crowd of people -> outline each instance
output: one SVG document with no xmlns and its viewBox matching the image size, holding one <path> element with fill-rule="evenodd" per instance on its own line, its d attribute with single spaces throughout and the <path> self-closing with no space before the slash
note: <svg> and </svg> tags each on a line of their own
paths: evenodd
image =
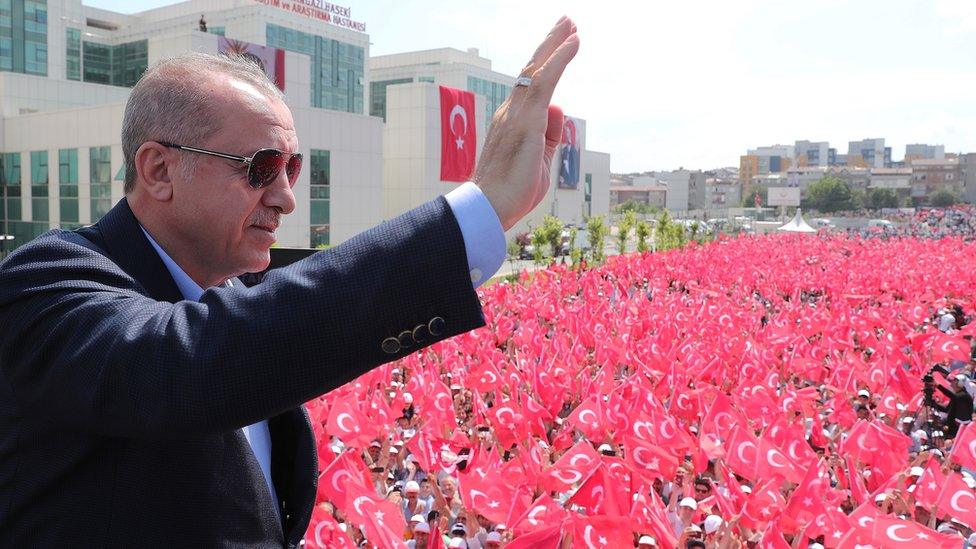
<svg viewBox="0 0 976 549">
<path fill-rule="evenodd" d="M 889 238 L 894 237 L 904 237 L 934 239 L 953 237 L 969 241 L 976 239 L 976 207 L 969 205 L 957 205 L 946 208 L 923 208 L 918 210 L 913 214 L 907 214 L 903 213 L 883 216 L 892 223 L 886 226 L 877 226 L 851 227 L 846 230 L 848 236 L 875 237 Z"/>
<path fill-rule="evenodd" d="M 954 234 L 941 240 L 786 236 L 720 240 L 669 252 L 611 257 L 603 266 L 584 270 L 557 265 L 512 284 L 500 283 L 480 289 L 487 325 L 375 370 L 307 405 L 321 454 L 318 502 L 305 539 L 306 547 L 516 548 L 527 547 L 729 548 L 966 547 L 976 543 L 976 427 L 970 428 L 976 391 L 972 353 L 976 247 Z"/>
</svg>

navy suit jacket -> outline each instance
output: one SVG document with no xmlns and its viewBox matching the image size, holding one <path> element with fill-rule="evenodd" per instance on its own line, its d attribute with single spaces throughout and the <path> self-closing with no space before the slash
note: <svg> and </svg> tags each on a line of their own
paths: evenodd
<svg viewBox="0 0 976 549">
<path fill-rule="evenodd" d="M 0 265 L 0 547 L 294 547 L 302 540 L 314 502 L 318 470 L 315 443 L 302 403 L 351 380 L 378 365 L 396 359 L 431 343 L 483 325 L 480 303 L 471 285 L 463 237 L 447 202 L 441 197 L 337 246 L 269 274 L 258 287 L 210 288 L 199 302 L 184 301 L 167 270 L 143 234 L 125 199 L 93 226 L 73 232 L 54 230 L 19 248 Z M 272 475 L 279 501 L 273 502 L 259 466 L 240 428 L 267 417 L 272 438 Z"/>
</svg>

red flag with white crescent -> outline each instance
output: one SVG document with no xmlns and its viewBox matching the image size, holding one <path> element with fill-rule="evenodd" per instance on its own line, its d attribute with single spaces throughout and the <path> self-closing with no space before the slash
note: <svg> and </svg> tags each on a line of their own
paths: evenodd
<svg viewBox="0 0 976 549">
<path fill-rule="evenodd" d="M 477 144 L 475 106 L 475 97 L 472 92 L 440 86 L 441 126 L 441 165 L 440 180 L 462 182 L 469 180 L 474 170 Z"/>
</svg>

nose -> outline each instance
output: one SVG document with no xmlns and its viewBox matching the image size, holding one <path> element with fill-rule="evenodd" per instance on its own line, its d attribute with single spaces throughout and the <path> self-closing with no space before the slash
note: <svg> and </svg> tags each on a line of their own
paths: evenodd
<svg viewBox="0 0 976 549">
<path fill-rule="evenodd" d="M 286 215 L 291 213 L 295 210 L 297 203 L 292 187 L 289 183 L 287 175 L 283 168 L 276 178 L 274 182 L 264 188 L 264 193 L 262 198 L 262 202 L 265 206 L 279 210 L 281 214 Z"/>
</svg>

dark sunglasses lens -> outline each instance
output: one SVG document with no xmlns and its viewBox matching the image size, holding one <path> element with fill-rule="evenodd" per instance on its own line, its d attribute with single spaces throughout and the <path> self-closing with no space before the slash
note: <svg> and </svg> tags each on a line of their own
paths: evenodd
<svg viewBox="0 0 976 549">
<path fill-rule="evenodd" d="M 280 174 L 285 162 L 284 156 L 281 152 L 271 149 L 265 149 L 257 152 L 253 157 L 250 165 L 248 181 L 249 185 L 256 190 L 272 183 Z"/>
<path fill-rule="evenodd" d="M 297 153 L 292 155 L 288 161 L 286 168 L 286 174 L 288 178 L 290 186 L 294 186 L 300 173 L 302 165 L 302 155 Z"/>
</svg>

